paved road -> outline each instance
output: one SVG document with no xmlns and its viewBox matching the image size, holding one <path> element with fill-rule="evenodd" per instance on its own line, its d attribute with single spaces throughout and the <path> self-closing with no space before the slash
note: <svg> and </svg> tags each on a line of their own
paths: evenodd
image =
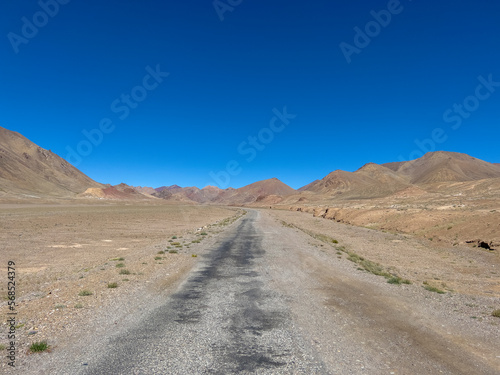
<svg viewBox="0 0 500 375">
<path fill-rule="evenodd" d="M 137 326 L 118 336 L 112 338 L 108 344 L 108 350 L 81 372 L 85 374 L 227 374 L 248 372 L 267 374 L 289 374 L 293 373 L 314 374 L 327 373 L 324 365 L 313 358 L 313 352 L 296 332 L 284 296 L 269 287 L 269 280 L 262 272 L 265 250 L 262 245 L 262 234 L 255 229 L 256 211 L 251 211 L 241 220 L 240 224 L 228 233 L 222 242 L 213 248 L 204 258 L 200 266 L 168 301 Z"/>
</svg>

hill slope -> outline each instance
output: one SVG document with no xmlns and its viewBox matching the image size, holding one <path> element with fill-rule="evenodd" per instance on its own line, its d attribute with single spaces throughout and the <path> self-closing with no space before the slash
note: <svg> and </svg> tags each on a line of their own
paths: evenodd
<svg viewBox="0 0 500 375">
<path fill-rule="evenodd" d="M 412 184 L 423 184 L 439 182 L 462 182 L 500 177 L 500 166 L 472 157 L 466 154 L 451 152 L 438 151 L 425 154 L 422 158 L 406 162 L 395 163 L 391 163 L 384 165 L 393 170 L 399 175 L 407 177 Z"/>
<path fill-rule="evenodd" d="M 418 159 L 405 162 L 393 162 L 380 165 L 372 163 L 367 164 L 355 172 L 349 172 L 338 170 L 332 172 L 320 180 L 315 181 L 298 190 L 313 192 L 326 198 L 360 198 L 364 199 L 385 197 L 409 188 L 421 187 L 425 190 L 425 186 L 430 187 L 430 184 L 443 183 L 452 183 L 500 178 L 500 169 L 498 164 L 489 163 L 465 154 L 439 151 L 429 153 Z"/>
<path fill-rule="evenodd" d="M 318 180 L 302 188 L 301 191 L 308 191 L 327 196 L 339 196 L 353 198 L 373 198 L 385 196 L 408 187 L 409 185 L 405 178 L 400 176 L 388 168 L 370 162 L 355 172 L 349 172 L 338 170 L 332 172 L 320 180 Z"/>
<path fill-rule="evenodd" d="M 40 195 L 56 197 L 70 197 L 83 192 L 88 188 L 95 187 L 104 187 L 87 176 L 57 155 L 36 145 L 20 134 L 0 127 L 0 193 L 7 195 Z"/>
</svg>

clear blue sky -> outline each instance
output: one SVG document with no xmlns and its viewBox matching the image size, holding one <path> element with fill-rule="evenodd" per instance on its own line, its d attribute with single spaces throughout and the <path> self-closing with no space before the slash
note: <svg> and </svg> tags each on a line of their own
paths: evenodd
<svg viewBox="0 0 500 375">
<path fill-rule="evenodd" d="M 219 0 L 217 13 L 212 0 L 176 1 L 57 0 L 9 1 L 0 4 L 0 125 L 22 134 L 42 146 L 68 159 L 68 147 L 79 154 L 78 168 L 99 182 L 154 186 L 177 184 L 183 186 L 217 184 L 209 172 L 219 173 L 219 183 L 237 187 L 275 176 L 296 189 L 337 169 L 353 171 L 367 162 L 382 163 L 421 156 L 416 140 L 428 140 L 419 148 L 463 152 L 491 162 L 499 162 L 500 116 L 500 9 L 499 1 L 404 0 L 378 1 L 281 1 Z M 98 129 L 102 121 L 106 133 L 93 132 L 95 146 L 88 142 L 82 132 Z M 285 106 L 289 117 L 285 125 L 279 120 L 269 123 Z M 356 27 L 372 36 L 357 36 Z M 247 137 L 257 137 L 257 144 L 251 145 Z M 227 179 L 227 170 L 236 174 Z"/>
</svg>

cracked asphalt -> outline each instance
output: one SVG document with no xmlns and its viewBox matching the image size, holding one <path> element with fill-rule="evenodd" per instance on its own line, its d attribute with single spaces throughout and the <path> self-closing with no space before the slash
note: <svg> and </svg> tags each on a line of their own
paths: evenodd
<svg viewBox="0 0 500 375">
<path fill-rule="evenodd" d="M 328 373 L 321 360 L 316 360 L 311 350 L 296 331 L 284 295 L 270 288 L 268 277 L 262 271 L 265 266 L 265 251 L 262 245 L 262 233 L 258 233 L 254 224 L 259 212 L 251 211 L 241 221 L 238 226 L 228 232 L 223 241 L 215 246 L 202 260 L 199 266 L 183 284 L 180 289 L 168 299 L 164 305 L 154 311 L 142 322 L 109 340 L 106 351 L 80 370 L 82 374 L 227 374 L 238 373 L 287 374 L 293 373 L 314 374 Z"/>
</svg>

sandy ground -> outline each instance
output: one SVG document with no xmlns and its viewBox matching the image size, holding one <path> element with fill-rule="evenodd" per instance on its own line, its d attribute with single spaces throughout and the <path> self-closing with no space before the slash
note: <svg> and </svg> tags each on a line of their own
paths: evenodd
<svg viewBox="0 0 500 375">
<path fill-rule="evenodd" d="M 66 341 L 73 339 L 78 329 L 99 310 L 150 282 L 156 288 L 165 288 L 190 269 L 195 262 L 194 256 L 204 240 L 220 230 L 231 221 L 226 219 L 242 213 L 239 209 L 203 206 L 155 205 L 134 203 L 117 205 L 29 205 L 1 205 L 0 210 L 0 260 L 1 270 L 0 295 L 0 314 L 2 318 L 0 329 L 0 344 L 8 347 L 7 330 L 8 305 L 7 292 L 8 283 L 7 266 L 9 261 L 15 262 L 16 310 L 16 333 L 17 363 L 21 365 L 32 342 L 46 340 L 54 347 L 64 346 Z M 117 283 L 117 288 L 108 288 L 109 283 Z M 7 361 L 2 361 L 0 368 L 5 368 Z M 152 283 L 160 277 L 161 283 Z M 92 294 L 84 297 L 84 291 Z"/>
</svg>

